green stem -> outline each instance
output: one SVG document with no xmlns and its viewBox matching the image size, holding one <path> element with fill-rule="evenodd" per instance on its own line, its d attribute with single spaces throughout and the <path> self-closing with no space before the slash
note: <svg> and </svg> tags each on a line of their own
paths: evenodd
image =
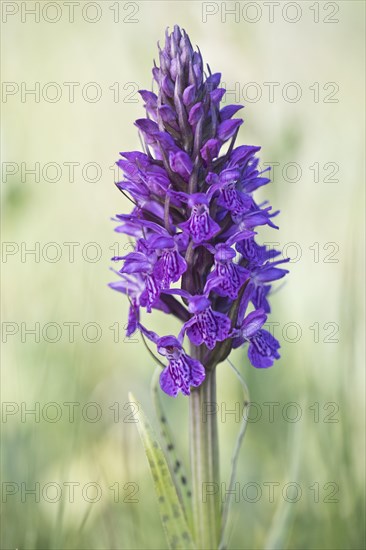
<svg viewBox="0 0 366 550">
<path fill-rule="evenodd" d="M 192 389 L 190 399 L 190 452 L 192 479 L 193 517 L 195 540 L 198 549 L 216 550 L 219 546 L 221 526 L 219 464 L 219 454 L 217 420 L 216 385 L 216 377 L 215 368 L 206 371 L 206 378 L 202 385 L 197 388 Z M 200 349 L 192 346 L 191 355 L 199 359 Z"/>
</svg>

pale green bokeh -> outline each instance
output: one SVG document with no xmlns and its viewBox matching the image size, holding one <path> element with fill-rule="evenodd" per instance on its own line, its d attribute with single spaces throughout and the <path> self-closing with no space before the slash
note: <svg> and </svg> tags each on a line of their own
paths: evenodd
<svg viewBox="0 0 366 550">
<path fill-rule="evenodd" d="M 28 84 L 58 82 L 63 93 L 59 102 L 36 101 L 29 95 L 23 104 L 18 93 L 2 102 L 3 126 L 2 161 L 28 165 L 56 162 L 63 168 L 60 180 L 54 183 L 28 176 L 23 183 L 20 170 L 2 184 L 3 241 L 31 246 L 55 242 L 61 247 L 62 258 L 54 263 L 18 253 L 3 262 L 2 321 L 17 323 L 20 330 L 3 345 L 2 400 L 20 407 L 55 402 L 61 405 L 62 419 L 54 423 L 28 415 L 23 423 L 20 411 L 2 421 L 3 463 L 2 481 L 17 483 L 20 491 L 3 502 L 3 548 L 43 549 L 48 548 L 164 548 L 166 544 L 155 504 L 151 479 L 135 425 L 124 420 L 130 409 L 123 409 L 131 389 L 152 416 L 149 387 L 154 366 L 138 335 L 137 342 L 123 340 L 128 300 L 106 287 L 115 276 L 108 269 L 119 241 L 121 252 L 128 240 L 113 232 L 112 214 L 129 211 L 131 204 L 114 188 L 112 166 L 119 152 L 141 147 L 133 121 L 145 115 L 134 90 L 151 87 L 151 68 L 158 40 L 163 41 L 165 27 L 178 23 L 186 29 L 213 71 L 221 71 L 229 89 L 251 82 L 261 83 L 262 100 L 246 103 L 238 142 L 262 145 L 261 161 L 281 163 L 275 170 L 274 183 L 259 193 L 280 210 L 280 231 L 262 231 L 265 240 L 296 244 L 302 253 L 280 291 L 274 295 L 272 321 L 280 323 L 276 334 L 281 342 L 281 360 L 270 371 L 258 371 L 249 366 L 242 350 L 231 357 L 248 383 L 252 400 L 262 406 L 262 419 L 249 425 L 239 464 L 240 502 L 234 504 L 235 527 L 229 547 L 254 549 L 275 546 L 294 549 L 360 549 L 364 547 L 363 493 L 364 481 L 364 345 L 363 322 L 364 238 L 362 219 L 364 206 L 364 133 L 364 3 L 339 1 L 338 23 L 324 23 L 324 3 L 319 3 L 321 22 L 314 24 L 309 2 L 301 2 L 303 15 L 299 23 L 289 24 L 277 13 L 274 23 L 269 23 L 266 9 L 258 23 L 220 19 L 220 13 L 202 22 L 202 2 L 151 2 L 120 3 L 120 23 L 113 23 L 113 2 L 101 2 L 102 18 L 94 24 L 83 21 L 75 7 L 75 22 L 70 24 L 64 2 L 59 2 L 63 13 L 59 23 L 33 22 L 30 15 L 23 24 L 19 12 L 2 25 L 2 81 Z M 228 479 L 231 453 L 239 426 L 236 416 L 224 413 L 241 401 L 240 388 L 227 363 L 219 367 L 220 430 L 223 480 Z M 184 456 L 188 457 L 187 399 L 163 400 Z M 54 503 L 28 496 L 22 503 L 21 484 L 58 483 L 64 491 L 61 500 Z M 35 342 L 29 334 L 22 343 L 22 322 L 28 328 L 36 324 L 58 323 L 63 330 L 58 343 Z M 96 104 L 82 100 L 81 88 L 89 82 L 98 82 L 104 95 Z M 93 481 L 103 489 L 101 501 L 90 505 L 82 498 L 81 488 Z M 159 314 L 148 325 L 162 335 L 178 328 L 178 323 Z M 92 424 L 80 415 L 84 403 L 97 402 L 103 411 L 101 420 Z M 92 161 L 102 166 L 102 176 L 95 184 L 84 180 L 81 167 Z M 84 260 L 80 250 L 89 242 L 99 243 L 103 255 L 95 264 Z M 298 503 L 287 503 L 281 495 L 287 482 L 297 482 L 303 491 Z M 88 343 L 82 337 L 81 328 L 91 322 L 99 324 L 103 334 L 97 343 Z M 288 162 L 298 162 L 303 172 L 299 182 L 284 181 L 281 170 Z M 285 83 L 298 82 L 303 92 L 299 102 L 285 101 L 281 94 Z M 282 414 L 290 402 L 296 402 L 303 412 L 299 422 L 285 421 Z M 281 329 L 289 322 L 302 329 L 297 342 L 286 341 Z M 333 89 L 322 90 L 328 81 L 338 84 L 337 104 L 322 101 Z M 326 162 L 338 163 L 337 183 L 323 181 L 332 168 L 322 169 Z M 122 502 L 135 486 L 123 489 L 125 483 L 138 483 L 137 503 Z M 65 82 L 79 82 L 73 103 L 68 102 Z M 69 422 L 66 402 L 80 402 L 73 423 Z M 258 483 L 263 493 L 259 502 L 248 502 L 256 496 L 247 483 Z M 72 504 L 63 482 L 78 482 Z M 269 102 L 267 82 L 279 82 L 273 102 Z M 70 182 L 65 162 L 77 162 L 74 182 Z M 65 244 L 76 241 L 75 262 L 70 262 Z M 74 343 L 69 343 L 66 322 L 76 322 Z M 333 249 L 324 245 L 336 242 L 335 263 L 324 262 Z M 120 483 L 120 503 L 114 503 L 112 484 Z M 110 86 L 119 82 L 121 99 L 116 103 Z M 314 102 L 314 91 L 308 88 L 318 81 L 321 101 Z M 114 423 L 113 403 L 120 402 L 120 419 Z M 269 482 L 276 483 L 274 503 L 268 498 Z M 312 165 L 320 163 L 320 181 L 315 183 Z M 135 23 L 123 22 L 136 4 Z M 278 403 L 271 423 L 267 402 Z M 319 243 L 320 261 L 314 262 L 314 243 Z M 110 327 L 119 322 L 119 343 Z M 319 324 L 319 343 L 314 338 L 314 322 Z M 337 486 L 336 503 L 326 501 Z M 294 340 L 296 329 L 290 327 L 287 340 Z"/>
</svg>

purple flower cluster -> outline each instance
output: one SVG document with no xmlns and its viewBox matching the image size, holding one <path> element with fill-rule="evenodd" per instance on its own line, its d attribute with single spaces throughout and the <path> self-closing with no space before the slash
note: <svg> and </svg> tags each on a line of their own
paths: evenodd
<svg viewBox="0 0 366 550">
<path fill-rule="evenodd" d="M 122 193 L 128 195 L 134 206 L 132 213 L 116 215 L 117 231 L 132 237 L 135 243 L 134 251 L 112 260 L 123 261 L 118 280 L 109 286 L 127 295 L 130 303 L 127 336 L 139 330 L 156 345 L 158 353 L 166 357 L 168 364 L 160 376 L 161 389 L 173 397 L 180 391 L 189 396 L 191 386 L 199 386 L 205 378 L 205 371 L 225 359 L 232 349 L 247 343 L 249 359 L 256 368 L 270 367 L 279 356 L 279 343 L 263 326 L 270 311 L 268 296 L 272 282 L 283 277 L 288 272 L 277 266 L 286 260 L 273 261 L 279 253 L 256 243 L 256 226 L 268 225 L 274 228 L 272 207 L 254 202 L 253 192 L 270 181 L 259 169 L 256 154 L 261 147 L 243 145 L 235 147 L 235 142 L 242 119 L 233 118 L 242 105 L 220 105 L 226 89 L 220 87 L 220 73 L 205 73 L 200 52 L 194 50 L 185 31 L 176 26 L 171 34 L 166 34 L 165 48 L 159 50 L 159 66 L 154 65 L 153 72 L 157 93 L 145 90 L 140 91 L 148 117 L 135 121 L 145 145 L 145 152 L 123 152 L 117 163 L 125 177 L 116 184 Z M 143 307 L 149 313 L 156 308 L 181 319 L 183 326 L 178 336 L 160 336 L 141 325 L 140 312 Z M 185 336 L 195 346 L 200 346 L 199 360 L 188 355 L 182 347 Z"/>
</svg>

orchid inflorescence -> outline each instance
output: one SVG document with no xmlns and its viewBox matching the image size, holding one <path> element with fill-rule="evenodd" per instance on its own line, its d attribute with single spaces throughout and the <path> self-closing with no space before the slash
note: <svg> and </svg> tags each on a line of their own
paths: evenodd
<svg viewBox="0 0 366 550">
<path fill-rule="evenodd" d="M 248 357 L 253 366 L 259 368 L 270 367 L 279 356 L 279 343 L 263 326 L 270 311 L 268 296 L 272 282 L 283 277 L 288 271 L 277 266 L 286 260 L 272 261 L 281 253 L 255 242 L 256 227 L 266 225 L 277 228 L 271 219 L 276 215 L 266 203 L 256 204 L 252 192 L 270 181 L 259 167 L 256 155 L 260 147 L 248 145 L 234 147 L 242 118 L 233 118 L 242 105 L 220 105 L 226 89 L 219 87 L 221 73 L 205 73 L 201 53 L 194 50 L 185 31 L 176 26 L 170 35 L 167 30 L 165 46 L 159 49 L 160 68 L 155 65 L 152 72 L 158 92 L 140 90 L 148 117 L 135 121 L 144 142 L 144 151 L 123 152 L 117 163 L 125 177 L 116 184 L 122 193 L 127 194 L 134 204 L 131 214 L 116 214 L 117 231 L 135 239 L 134 251 L 124 256 L 113 257 L 114 262 L 123 260 L 123 267 L 117 272 L 120 279 L 109 286 L 127 295 L 130 302 L 127 337 L 138 330 L 155 345 L 159 354 L 165 357 L 168 363 L 159 376 L 162 391 L 174 397 L 181 391 L 185 395 L 204 381 L 206 371 L 226 359 L 232 349 L 248 343 Z M 175 316 L 184 323 L 178 335 L 159 336 L 139 322 L 141 307 L 150 313 L 154 308 Z M 186 336 L 193 346 L 201 346 L 200 360 L 189 355 L 182 346 Z"/>
</svg>

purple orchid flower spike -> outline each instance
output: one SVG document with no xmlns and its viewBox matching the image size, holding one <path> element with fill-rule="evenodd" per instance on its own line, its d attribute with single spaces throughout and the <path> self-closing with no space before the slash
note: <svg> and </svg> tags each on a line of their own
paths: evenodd
<svg viewBox="0 0 366 550">
<path fill-rule="evenodd" d="M 193 47 L 187 33 L 176 25 L 171 33 L 167 29 L 164 46 L 159 45 L 158 56 L 153 68 L 154 91 L 139 90 L 147 114 L 135 122 L 144 151 L 122 152 L 117 162 L 121 175 L 116 184 L 118 189 L 133 205 L 131 213 L 117 214 L 114 219 L 118 235 L 125 234 L 133 248 L 112 259 L 121 263 L 115 271 L 118 281 L 109 284 L 113 289 L 127 296 L 129 303 L 127 337 L 137 330 L 154 345 L 150 351 L 162 368 L 159 379 L 161 390 L 171 397 L 189 396 L 190 418 L 190 439 L 194 540 L 189 544 L 189 526 L 182 530 L 182 540 L 174 533 L 168 547 L 222 548 L 226 541 L 217 524 L 217 517 L 223 517 L 223 531 L 228 514 L 216 494 L 208 506 L 202 499 L 203 482 L 219 483 L 217 427 L 216 412 L 202 420 L 202 404 L 216 401 L 216 367 L 227 359 L 233 349 L 244 348 L 252 366 L 261 369 L 271 367 L 279 357 L 280 343 L 264 328 L 270 308 L 271 286 L 288 274 L 278 251 L 260 244 L 257 228 L 278 229 L 273 220 L 278 213 L 266 202 L 257 202 L 255 192 L 269 183 L 269 168 L 260 171 L 258 154 L 260 147 L 253 145 L 236 145 L 244 121 L 237 114 L 243 106 L 225 104 L 225 88 L 220 86 L 221 74 L 205 66 L 199 49 Z M 176 334 L 157 335 L 143 319 L 157 309 L 181 322 Z M 181 529 L 188 514 L 179 514 L 181 498 L 177 495 L 176 509 Z"/>
<path fill-rule="evenodd" d="M 130 304 L 127 336 L 139 328 L 157 347 L 157 352 L 169 361 L 160 378 L 161 387 L 168 395 L 175 396 L 180 392 L 186 395 L 205 380 L 205 375 L 226 358 L 234 347 L 246 344 L 250 363 L 259 368 L 270 366 L 278 356 L 279 343 L 262 327 L 270 309 L 269 298 L 272 285 L 288 272 L 278 265 L 287 260 L 277 259 L 279 252 L 257 243 L 257 227 L 277 228 L 272 219 L 277 215 L 267 203 L 258 204 L 254 197 L 255 190 L 269 183 L 268 169 L 260 172 L 258 154 L 260 147 L 253 145 L 235 145 L 243 120 L 235 116 L 243 106 L 223 104 L 225 90 L 220 84 L 221 74 L 205 68 L 200 51 L 194 49 L 186 32 L 176 25 L 171 33 L 167 31 L 164 46 L 159 46 L 158 59 L 152 70 L 156 87 L 155 91 L 139 90 L 146 112 L 146 118 L 139 118 L 136 123 L 145 151 L 122 152 L 117 164 L 122 175 L 116 186 L 134 204 L 131 214 L 119 214 L 115 217 L 117 234 L 126 234 L 134 243 L 134 249 L 112 259 L 122 263 L 117 272 L 119 280 L 109 286 L 128 296 Z M 159 337 L 139 323 L 143 311 L 150 313 L 157 309 L 177 318 L 183 323 L 179 334 Z M 182 342 L 186 335 L 190 343 L 190 352 L 183 351 Z M 247 315 L 248 304 L 255 310 Z"/>
</svg>

